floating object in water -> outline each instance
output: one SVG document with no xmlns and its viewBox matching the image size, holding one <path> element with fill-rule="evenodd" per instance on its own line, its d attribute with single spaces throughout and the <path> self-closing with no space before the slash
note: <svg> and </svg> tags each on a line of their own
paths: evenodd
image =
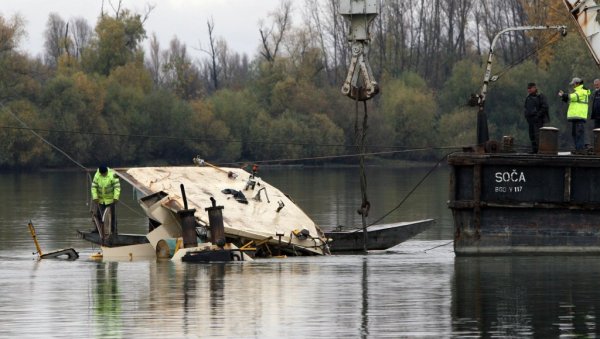
<svg viewBox="0 0 600 339">
<path fill-rule="evenodd" d="M 69 260 L 74 260 L 79 258 L 79 254 L 72 248 L 58 250 L 43 254 L 36 235 L 35 228 L 30 220 L 28 227 L 36 247 L 37 252 L 32 253 L 37 255 L 38 253 L 39 259 L 60 259 L 65 258 Z"/>
</svg>

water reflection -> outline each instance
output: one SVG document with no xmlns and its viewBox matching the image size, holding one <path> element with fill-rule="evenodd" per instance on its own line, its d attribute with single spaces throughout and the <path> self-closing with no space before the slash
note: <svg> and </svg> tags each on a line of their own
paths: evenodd
<svg viewBox="0 0 600 339">
<path fill-rule="evenodd" d="M 304 337 L 321 333 L 328 328 L 332 337 L 362 336 L 369 337 L 369 315 L 367 258 L 349 257 L 345 265 L 301 259 L 264 261 L 251 263 L 217 264 L 174 264 L 170 262 L 158 262 L 150 268 L 152 273 L 148 276 L 150 289 L 146 292 L 136 294 L 142 303 L 148 297 L 148 305 L 140 305 L 141 312 L 148 306 L 148 313 L 155 317 L 149 327 L 158 333 L 170 332 L 188 337 L 254 337 L 280 335 L 291 337 Z M 132 295 L 127 295 L 126 299 L 131 301 Z M 137 324 L 142 319 L 135 319 Z M 138 328 L 135 333 L 140 333 Z"/>
<path fill-rule="evenodd" d="M 367 263 L 367 259 L 365 256 L 362 263 L 362 278 L 361 283 L 362 291 L 362 295 L 361 302 L 362 300 L 361 325 L 361 338 L 367 338 L 369 334 L 369 330 L 368 325 L 369 327 L 368 314 L 369 305 L 368 298 L 368 274 Z"/>
<path fill-rule="evenodd" d="M 95 281 L 96 283 L 94 291 L 94 310 L 96 329 L 96 333 L 101 337 L 121 337 L 122 327 L 122 311 L 120 293 L 118 286 L 118 262 L 110 262 L 106 263 L 97 263 L 95 270 Z"/>
<path fill-rule="evenodd" d="M 453 294 L 453 331 L 458 334 L 509 337 L 525 337 L 533 335 L 537 337 L 582 336 L 594 336 L 599 334 L 600 328 L 597 313 L 600 309 L 600 291 L 597 287 L 597 282 L 600 278 L 600 266 L 596 257 L 507 257 L 485 258 L 456 258 Z"/>
</svg>

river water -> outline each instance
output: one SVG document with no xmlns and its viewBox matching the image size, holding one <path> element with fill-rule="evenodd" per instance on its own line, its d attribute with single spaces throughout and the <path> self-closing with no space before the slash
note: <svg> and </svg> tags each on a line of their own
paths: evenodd
<svg viewBox="0 0 600 339">
<path fill-rule="evenodd" d="M 600 257 L 455 257 L 453 251 L 451 214 L 446 205 L 448 194 L 448 168 L 438 168 L 401 204 L 402 200 L 428 172 L 432 165 L 425 165 L 421 168 L 367 168 L 368 192 L 372 205 L 370 220 L 374 220 L 401 205 L 382 222 L 406 221 L 435 217 L 437 223 L 426 232 L 387 251 L 360 255 L 266 259 L 243 263 L 202 265 L 147 261 L 119 262 L 95 262 L 89 256 L 99 250 L 76 237 L 76 230 L 92 228 L 86 203 L 89 182 L 79 172 L 0 173 L 0 187 L 4 193 L 0 216 L 0 332 L 2 338 L 29 337 L 174 338 L 358 338 L 569 337 L 595 337 L 600 330 L 600 288 Z M 360 225 L 356 209 L 361 204 L 357 168 L 287 168 L 261 170 L 261 177 L 288 194 L 324 228 Z M 122 202 L 118 208 L 119 230 L 128 233 L 143 233 L 147 227 L 133 196 L 133 190 L 123 183 Z M 74 247 L 82 256 L 77 260 L 35 260 L 35 249 L 27 228 L 29 219 L 34 223 L 43 251 Z"/>
</svg>

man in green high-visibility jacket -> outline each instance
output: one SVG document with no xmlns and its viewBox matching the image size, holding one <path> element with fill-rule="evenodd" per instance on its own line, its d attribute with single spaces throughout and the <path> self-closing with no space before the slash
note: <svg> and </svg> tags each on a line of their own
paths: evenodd
<svg viewBox="0 0 600 339">
<path fill-rule="evenodd" d="M 575 145 L 575 153 L 584 153 L 585 124 L 588 114 L 588 103 L 590 95 L 590 90 L 584 87 L 582 78 L 574 77 L 570 83 L 573 87 L 573 92 L 569 94 L 565 93 L 561 90 L 558 94 L 562 99 L 564 101 L 569 103 L 567 114 L 567 118 L 572 124 L 572 134 Z"/>
<path fill-rule="evenodd" d="M 116 210 L 115 205 L 118 201 L 120 196 L 120 182 L 118 177 L 113 170 L 104 165 L 101 165 L 96 172 L 92 181 L 91 189 L 92 199 L 98 206 L 96 213 L 98 220 L 104 222 L 103 217 L 107 207 L 112 216 L 111 223 L 111 234 L 117 234 L 116 217 Z"/>
</svg>

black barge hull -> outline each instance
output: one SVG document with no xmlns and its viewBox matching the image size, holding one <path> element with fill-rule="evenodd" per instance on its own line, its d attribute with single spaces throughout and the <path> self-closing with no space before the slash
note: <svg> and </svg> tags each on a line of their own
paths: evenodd
<svg viewBox="0 0 600 339">
<path fill-rule="evenodd" d="M 449 207 L 452 211 L 454 222 L 454 248 L 456 255 L 562 254 L 600 254 L 600 157 L 579 155 L 495 154 L 457 153 L 447 158 L 451 168 Z"/>
</svg>

